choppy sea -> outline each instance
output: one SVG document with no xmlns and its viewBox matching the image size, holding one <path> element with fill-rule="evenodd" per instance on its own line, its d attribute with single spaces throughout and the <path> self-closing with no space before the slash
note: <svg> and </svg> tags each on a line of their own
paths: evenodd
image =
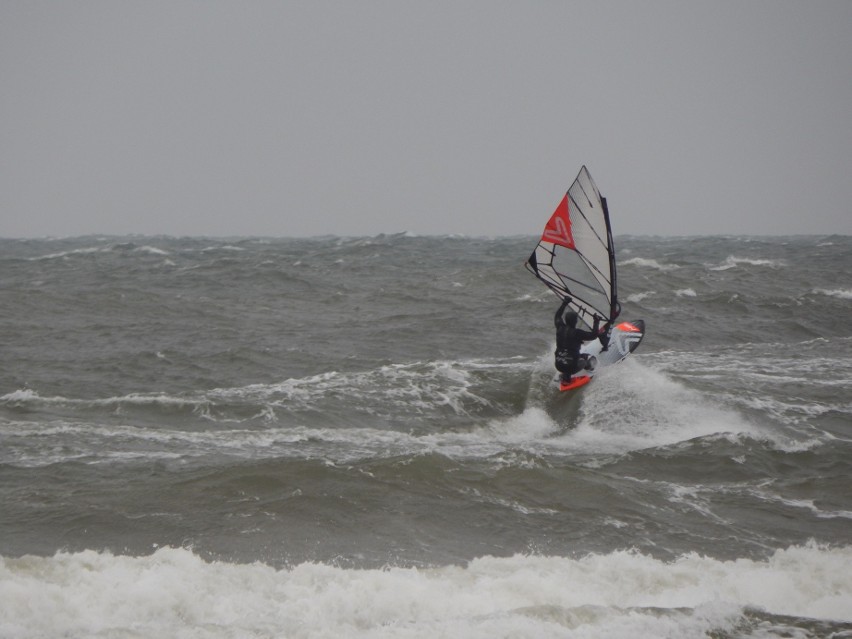
<svg viewBox="0 0 852 639">
<path fill-rule="evenodd" d="M 619 289 L 626 319 L 645 319 L 648 333 L 636 353 L 574 394 L 559 394 L 554 385 L 552 317 L 559 301 L 522 267 L 538 238 L 419 237 L 406 235 L 321 239 L 121 237 L 0 240 L 0 638 L 271 637 L 444 637 L 769 638 L 852 637 L 852 237 L 617 237 Z"/>
</svg>

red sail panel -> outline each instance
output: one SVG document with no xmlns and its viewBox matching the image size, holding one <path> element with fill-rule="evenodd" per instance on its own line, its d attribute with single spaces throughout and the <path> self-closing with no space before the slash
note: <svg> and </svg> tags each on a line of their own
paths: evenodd
<svg viewBox="0 0 852 639">
<path fill-rule="evenodd" d="M 569 202 L 567 193 L 547 223 L 542 236 L 543 241 L 555 244 L 571 249 L 575 248 L 574 241 L 571 230 L 571 224 L 569 212 Z"/>
</svg>

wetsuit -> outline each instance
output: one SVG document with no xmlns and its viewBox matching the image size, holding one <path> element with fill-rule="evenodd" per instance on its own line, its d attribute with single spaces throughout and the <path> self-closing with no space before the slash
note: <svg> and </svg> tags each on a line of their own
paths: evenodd
<svg viewBox="0 0 852 639">
<path fill-rule="evenodd" d="M 588 356 L 579 354 L 583 341 L 588 341 L 598 338 L 599 318 L 595 317 L 594 326 L 591 331 L 586 331 L 576 328 L 578 317 L 575 311 L 563 312 L 571 299 L 566 297 L 555 314 L 556 339 L 555 366 L 566 378 L 583 369 L 587 364 Z"/>
</svg>

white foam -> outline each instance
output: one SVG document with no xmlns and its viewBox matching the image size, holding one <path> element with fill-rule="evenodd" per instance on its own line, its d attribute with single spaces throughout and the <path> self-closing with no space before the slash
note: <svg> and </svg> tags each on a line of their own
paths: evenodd
<svg viewBox="0 0 852 639">
<path fill-rule="evenodd" d="M 531 407 L 526 409 L 519 415 L 504 419 L 494 420 L 490 422 L 486 429 L 478 431 L 485 438 L 492 438 L 502 443 L 511 444 L 519 444 L 527 442 L 536 442 L 556 433 L 560 430 L 560 426 L 541 408 Z"/>
<path fill-rule="evenodd" d="M 19 389 L 1 396 L 0 397 L 0 402 L 12 404 L 16 404 L 33 401 L 40 398 L 36 391 L 29 389 Z"/>
<path fill-rule="evenodd" d="M 34 261 L 58 259 L 64 259 L 79 255 L 88 255 L 98 253 L 108 253 L 113 251 L 117 248 L 132 248 L 133 251 L 139 253 L 148 253 L 153 255 L 164 256 L 170 255 L 170 253 L 162 249 L 150 245 L 146 245 L 135 247 L 131 244 L 122 244 L 103 247 L 87 247 L 53 253 L 37 257 L 28 258 L 29 261 Z"/>
<path fill-rule="evenodd" d="M 684 289 L 680 289 L 675 291 L 675 295 L 679 297 L 696 297 L 697 295 L 694 289 L 688 288 Z"/>
<path fill-rule="evenodd" d="M 131 405 L 148 406 L 152 405 L 200 407 L 209 404 L 208 400 L 201 395 L 190 397 L 171 396 L 164 393 L 156 393 L 150 394 L 132 393 L 128 395 L 97 399 L 85 399 L 67 398 L 63 396 L 52 396 L 42 397 L 36 391 L 29 389 L 20 389 L 10 393 L 0 396 L 0 403 L 16 406 L 29 404 L 62 405 L 88 407 L 98 406 L 105 407 L 114 407 L 122 404 Z"/>
<path fill-rule="evenodd" d="M 663 264 L 653 259 L 635 257 L 620 263 L 621 266 L 633 265 L 641 267 L 656 269 L 662 271 L 668 271 L 680 268 L 676 265 L 672 264 Z"/>
<path fill-rule="evenodd" d="M 852 289 L 814 289 L 813 293 L 827 296 L 834 297 L 841 299 L 848 300 L 852 299 Z"/>
<path fill-rule="evenodd" d="M 194 431 L 119 425 L 80 424 L 63 421 L 46 423 L 8 422 L 0 426 L 0 432 L 8 442 L 0 453 L 0 462 L 26 467 L 38 467 L 64 461 L 77 460 L 92 464 L 133 461 L 137 459 L 199 459 L 211 456 L 227 456 L 244 459 L 288 458 L 305 459 L 321 459 L 334 463 L 352 463 L 366 459 L 423 455 L 436 453 L 455 459 L 483 459 L 518 450 L 541 452 L 549 449 L 546 438 L 558 431 L 559 427 L 542 409 L 528 409 L 523 414 L 503 420 L 494 420 L 469 432 L 440 432 L 420 435 L 401 431 L 376 428 L 350 428 L 290 426 L 249 429 L 242 428 Z M 62 442 L 62 446 L 46 446 L 41 443 L 50 437 Z"/>
<path fill-rule="evenodd" d="M 817 503 L 821 499 L 795 499 L 783 496 L 774 491 L 777 482 L 770 480 L 766 480 L 755 486 L 746 486 L 738 482 L 733 483 L 726 486 L 700 487 L 696 490 L 705 492 L 712 496 L 712 493 L 721 491 L 739 496 L 745 495 L 746 499 L 754 499 L 772 504 L 775 511 L 778 504 L 786 507 L 809 511 L 813 516 L 819 519 L 852 519 L 852 511 L 826 508 Z"/>
<path fill-rule="evenodd" d="M 552 299 L 549 291 L 544 291 L 534 295 L 530 294 L 524 294 L 518 297 L 514 298 L 514 301 L 519 302 L 532 302 L 539 303 L 548 300 Z"/>
<path fill-rule="evenodd" d="M 291 378 L 275 384 L 257 384 L 232 388 L 219 388 L 182 395 L 171 395 L 167 393 L 138 393 L 95 399 L 81 399 L 58 396 L 40 396 L 35 390 L 21 389 L 0 396 L 0 403 L 18 406 L 27 404 L 60 405 L 85 408 L 98 407 L 117 409 L 123 406 L 154 406 L 190 408 L 200 413 L 209 413 L 217 402 L 248 402 L 265 404 L 267 408 L 290 410 L 313 408 L 317 401 L 340 395 L 341 388 L 347 388 L 347 404 L 356 401 L 369 403 L 373 406 L 389 406 L 404 413 L 421 412 L 446 405 L 459 415 L 467 414 L 467 405 L 489 405 L 488 400 L 476 394 L 473 389 L 473 375 L 478 372 L 500 370 L 523 370 L 527 365 L 520 357 L 498 360 L 443 360 L 384 365 L 376 369 L 343 373 L 331 371 L 303 378 Z M 246 420 L 211 417 L 215 421 L 238 423 Z"/>
<path fill-rule="evenodd" d="M 547 352 L 534 365 L 526 407 L 521 413 L 494 418 L 506 409 L 480 393 L 477 379 L 497 370 L 530 375 L 530 363 L 524 359 L 421 362 L 389 365 L 361 372 L 334 372 L 278 383 L 219 389 L 178 396 L 148 394 L 86 400 L 39 396 L 34 390 L 22 389 L 0 396 L 0 404 L 14 407 L 107 408 L 111 416 L 100 424 L 88 417 L 83 422 L 62 418 L 47 422 L 6 421 L 0 429 L 8 444 L 0 453 L 3 462 L 32 467 L 72 459 L 95 463 L 130 461 L 147 456 L 153 459 L 202 459 L 212 455 L 251 459 L 275 457 L 329 460 L 337 464 L 398 455 L 439 454 L 459 460 L 522 456 L 610 455 L 675 444 L 697 438 L 717 435 L 761 439 L 784 451 L 800 451 L 823 445 L 832 438 L 821 431 L 797 426 L 829 410 L 851 412 L 850 405 L 782 404 L 761 394 L 710 396 L 694 390 L 634 358 L 599 372 L 594 382 L 582 391 L 577 417 L 555 417 L 544 409 L 554 402 L 552 356 Z M 792 366 L 784 363 L 779 371 L 750 356 L 754 371 L 733 359 L 679 352 L 675 364 L 687 356 L 690 366 L 728 376 L 732 370 L 756 383 L 776 383 Z M 135 407 L 191 411 L 196 417 L 211 421 L 215 427 L 132 424 L 116 424 L 115 416 Z M 747 421 L 734 407 L 757 410 L 775 419 L 772 425 L 761 426 Z M 434 428 L 434 421 L 448 415 L 459 415 L 455 428 Z M 656 353 L 644 357 L 664 369 L 669 355 Z M 322 405 L 329 421 L 317 421 L 317 405 Z M 705 370 L 702 379 L 713 379 Z"/>
<path fill-rule="evenodd" d="M 473 375 L 478 372 L 500 370 L 521 370 L 527 365 L 520 357 L 505 360 L 443 360 L 384 365 L 376 369 L 343 373 L 332 371 L 305 378 L 288 379 L 278 384 L 262 384 L 230 389 L 215 389 L 204 394 L 210 400 L 231 399 L 249 399 L 253 401 L 266 401 L 274 408 L 292 408 L 294 404 L 310 408 L 318 399 L 341 393 L 340 388 L 346 388 L 350 399 L 376 406 L 392 407 L 400 415 L 433 410 L 438 407 L 450 407 L 455 414 L 466 415 L 468 406 L 487 406 L 488 400 L 476 394 L 473 387 Z"/>
<path fill-rule="evenodd" d="M 28 258 L 28 261 L 36 261 L 66 258 L 75 255 L 84 255 L 101 252 L 107 252 L 111 250 L 110 248 L 94 247 L 90 247 L 88 248 L 83 248 L 49 254 L 43 256 Z"/>
<path fill-rule="evenodd" d="M 626 299 L 628 302 L 637 303 L 643 300 L 656 293 L 655 291 L 644 291 L 646 292 L 637 293 L 629 295 Z"/>
<path fill-rule="evenodd" d="M 151 254 L 156 255 L 170 255 L 167 251 L 160 249 L 156 247 L 145 245 L 146 246 L 141 246 L 134 249 L 137 252 L 142 252 Z"/>
<path fill-rule="evenodd" d="M 842 356 L 842 348 L 833 350 L 838 356 L 826 356 L 832 351 L 827 340 L 820 338 L 793 344 L 768 343 L 731 345 L 706 352 L 671 351 L 644 354 L 641 361 L 664 371 L 670 371 L 677 376 L 721 386 L 713 396 L 716 402 L 746 413 L 759 412 L 763 418 L 760 438 L 787 452 L 806 450 L 832 443 L 832 436 L 815 426 L 819 417 L 835 412 L 841 415 L 852 415 L 852 405 L 840 390 L 848 387 L 852 368 L 848 359 Z M 741 381 L 737 389 L 731 389 L 725 382 L 733 377 Z M 802 391 L 791 395 L 790 387 Z"/>
<path fill-rule="evenodd" d="M 244 251 L 246 248 L 232 245 L 212 245 L 199 250 L 202 252 L 228 251 Z"/>
<path fill-rule="evenodd" d="M 807 423 L 814 418 L 835 411 L 852 415 L 852 404 L 845 404 L 820 402 L 808 403 L 796 397 L 792 402 L 764 396 L 731 396 L 731 401 L 760 411 L 770 416 L 782 424 L 795 425 Z M 800 381 L 794 379 L 794 383 L 801 385 L 809 381 L 807 378 Z M 818 445 L 820 441 L 812 441 L 810 445 Z M 778 380 L 772 381 L 783 382 L 785 378 Z M 838 386 L 843 386 L 842 382 L 837 382 Z"/>
<path fill-rule="evenodd" d="M 731 269 L 743 264 L 754 266 L 768 266 L 774 268 L 783 267 L 785 263 L 781 260 L 743 258 L 732 256 L 728 256 L 724 262 L 716 266 L 708 266 L 709 270 L 716 271 L 722 271 Z"/>
<path fill-rule="evenodd" d="M 197 416 L 214 420 L 221 427 L 190 430 L 156 426 L 80 423 L 64 420 L 35 423 L 20 421 L 0 425 L 0 431 L 11 442 L 0 459 L 17 465 L 38 466 L 57 462 L 55 450 L 67 458 L 96 463 L 133 460 L 124 453 L 160 459 L 179 457 L 188 459 L 219 455 L 250 459 L 275 457 L 328 460 L 337 463 L 351 463 L 363 459 L 436 453 L 455 459 L 479 459 L 520 454 L 561 456 L 615 454 L 672 444 L 719 433 L 777 440 L 780 447 L 791 445 L 779 434 L 765 434 L 734 412 L 631 358 L 617 366 L 601 371 L 583 392 L 578 424 L 561 423 L 545 410 L 546 398 L 536 396 L 533 382 L 525 410 L 518 414 L 485 420 L 472 417 L 470 430 L 404 430 L 383 427 L 383 419 L 418 419 L 445 411 L 464 416 L 477 405 L 493 411 L 488 400 L 473 393 L 471 375 L 476 369 L 529 368 L 527 361 L 436 362 L 389 366 L 344 376 L 333 372 L 274 385 L 258 385 L 209 391 L 198 397 L 128 396 L 103 400 L 68 400 L 64 398 L 41 398 L 31 390 L 19 390 L 0 398 L 0 403 L 15 404 L 76 402 L 112 408 L 139 403 L 191 409 Z M 299 424 L 303 416 L 313 412 L 317 401 L 330 401 L 326 395 L 340 392 L 341 385 L 347 389 L 346 401 L 361 400 L 366 421 L 323 426 L 310 416 L 311 426 Z M 539 361 L 541 384 L 552 394 L 552 363 L 549 355 Z M 219 414 L 222 401 L 255 409 L 230 419 Z M 389 416 L 376 415 L 376 406 L 388 406 Z M 44 445 L 51 437 L 62 445 Z M 357 403 L 348 410 L 359 410 Z"/>
<path fill-rule="evenodd" d="M 734 411 L 720 406 L 703 395 L 632 359 L 628 359 L 618 366 L 603 370 L 587 388 L 584 395 L 577 427 L 567 432 L 563 438 L 566 444 L 579 450 L 591 453 L 621 453 L 655 447 L 666 446 L 696 438 L 723 433 L 759 435 L 759 431 Z"/>
<path fill-rule="evenodd" d="M 142 426 L 66 422 L 12 422 L 3 425 L 1 431 L 9 443 L 0 459 L 8 463 L 32 467 L 73 459 L 94 463 L 125 462 L 147 457 L 151 459 L 202 458 L 212 455 L 251 459 L 280 458 L 323 459 L 336 463 L 351 463 L 365 459 L 437 453 L 455 459 L 485 459 L 527 453 L 534 455 L 614 454 L 674 443 L 699 436 L 731 430 L 738 432 L 750 430 L 735 414 L 707 406 L 698 395 L 651 371 L 642 371 L 643 383 L 634 384 L 636 371 L 623 364 L 623 375 L 600 375 L 586 391 L 579 426 L 567 431 L 541 407 L 529 406 L 520 414 L 490 420 L 466 432 L 442 431 L 421 434 L 381 428 L 278 425 L 266 414 L 267 426 L 250 425 L 224 429 L 194 431 Z M 63 442 L 61 447 L 43 445 L 47 437 Z M 453 398 L 444 398 L 449 406 Z"/>
<path fill-rule="evenodd" d="M 625 550 L 577 559 L 549 556 L 481 557 L 464 566 L 428 568 L 345 569 L 323 564 L 305 563 L 286 570 L 260 564 L 206 563 L 189 550 L 163 548 L 144 558 L 89 551 L 0 560 L 0 636 L 20 639 L 55 636 L 86 637 L 352 637 L 356 638 L 511 637 L 610 637 L 623 638 L 696 637 L 733 632 L 747 607 L 781 615 L 830 621 L 852 621 L 852 547 L 826 548 L 812 544 L 775 551 L 767 560 L 722 561 L 690 554 L 669 563 Z"/>
</svg>

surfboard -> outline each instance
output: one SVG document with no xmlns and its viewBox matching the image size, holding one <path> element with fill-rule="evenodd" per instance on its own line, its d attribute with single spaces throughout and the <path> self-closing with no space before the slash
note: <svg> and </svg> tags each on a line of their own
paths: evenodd
<svg viewBox="0 0 852 639">
<path fill-rule="evenodd" d="M 569 299 L 569 307 L 579 315 L 578 328 L 588 331 L 592 329 L 597 318 L 602 334 L 609 334 L 609 343 L 606 350 L 599 339 L 584 344 L 580 352 L 590 356 L 590 369 L 575 373 L 569 381 L 559 379 L 560 390 L 573 390 L 584 386 L 590 382 L 597 368 L 620 362 L 636 349 L 644 336 L 646 324 L 641 320 L 616 323 L 621 310 L 618 298 L 616 271 L 615 250 L 607 202 L 598 189 L 584 165 L 547 222 L 539 242 L 524 265 L 561 300 Z"/>
</svg>

